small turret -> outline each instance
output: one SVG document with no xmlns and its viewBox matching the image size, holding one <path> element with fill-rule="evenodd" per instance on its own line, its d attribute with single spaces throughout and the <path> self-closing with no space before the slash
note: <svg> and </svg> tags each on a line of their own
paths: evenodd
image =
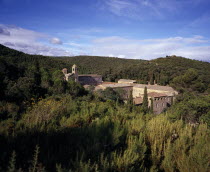
<svg viewBox="0 0 210 172">
<path fill-rule="evenodd" d="M 62 69 L 62 71 L 64 75 L 67 74 L 68 71 L 67 68 L 63 68 L 65 69 Z"/>
</svg>

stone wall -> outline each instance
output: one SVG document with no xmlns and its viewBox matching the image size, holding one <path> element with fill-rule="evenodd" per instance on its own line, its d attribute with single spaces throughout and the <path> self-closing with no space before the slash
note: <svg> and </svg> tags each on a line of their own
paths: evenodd
<svg viewBox="0 0 210 172">
<path fill-rule="evenodd" d="M 163 112 L 166 108 L 171 106 L 172 105 L 172 101 L 173 97 L 171 96 L 167 96 L 163 97 L 153 98 L 153 110 L 154 114 L 159 114 Z"/>
<path fill-rule="evenodd" d="M 124 100 L 127 100 L 130 96 L 131 93 L 132 95 L 132 91 L 133 87 L 131 86 L 127 86 L 129 87 L 117 87 L 112 89 L 116 90 L 119 89 L 117 90 L 121 89 L 123 91 L 123 95 L 122 96 Z"/>
</svg>

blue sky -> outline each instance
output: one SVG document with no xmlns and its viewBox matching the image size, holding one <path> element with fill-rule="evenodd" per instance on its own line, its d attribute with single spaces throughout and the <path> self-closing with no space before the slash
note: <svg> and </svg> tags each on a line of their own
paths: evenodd
<svg viewBox="0 0 210 172">
<path fill-rule="evenodd" d="M 12 48 L 32 54 L 39 54 L 57 56 L 88 55 L 111 56 L 136 59 L 152 59 L 169 55 L 178 55 L 199 60 L 210 61 L 210 0 L 59 0 L 0 0 L 0 43 Z"/>
</svg>

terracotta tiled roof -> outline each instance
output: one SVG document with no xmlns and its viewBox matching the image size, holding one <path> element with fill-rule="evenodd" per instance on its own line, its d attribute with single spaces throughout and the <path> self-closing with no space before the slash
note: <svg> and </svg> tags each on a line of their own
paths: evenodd
<svg viewBox="0 0 210 172">
<path fill-rule="evenodd" d="M 150 92 L 149 94 L 148 92 L 148 97 L 163 97 L 167 96 L 167 94 L 154 92 Z"/>
</svg>

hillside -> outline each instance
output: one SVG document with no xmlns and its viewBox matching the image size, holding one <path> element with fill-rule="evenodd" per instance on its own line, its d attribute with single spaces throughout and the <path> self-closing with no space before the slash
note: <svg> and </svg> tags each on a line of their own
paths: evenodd
<svg viewBox="0 0 210 172">
<path fill-rule="evenodd" d="M 88 56 L 66 57 L 49 57 L 37 55 L 30 55 L 16 51 L 0 45 L 0 153 L 0 171 L 83 171 L 88 171 L 92 172 L 101 171 L 125 172 L 130 171 L 187 171 L 209 171 L 210 148 L 209 142 L 210 134 L 210 91 L 209 70 L 210 64 L 179 57 L 171 57 L 155 59 L 150 61 Z M 154 115 L 152 109 L 132 105 L 132 99 L 126 103 L 120 100 L 121 96 L 118 92 L 111 89 L 104 90 L 99 94 L 86 90 L 79 84 L 73 81 L 64 81 L 61 69 L 65 67 L 71 68 L 74 63 L 80 67 L 80 73 L 97 73 L 103 75 L 104 80 L 114 81 L 120 78 L 129 78 L 136 79 L 140 82 L 150 82 L 151 84 L 155 81 L 162 85 L 169 84 L 176 88 L 180 93 L 176 98 L 172 107 L 167 108 L 165 112 L 159 115 Z"/>
<path fill-rule="evenodd" d="M 168 56 L 164 58 L 160 58 L 153 60 L 148 61 L 144 60 L 128 59 L 112 58 L 108 57 L 86 56 L 62 57 L 49 57 L 37 55 L 30 55 L 13 50 L 6 47 L 0 44 L 0 54 L 7 63 L 16 67 L 22 70 L 27 70 L 24 68 L 29 68 L 34 65 L 38 64 L 40 68 L 44 68 L 52 72 L 56 70 L 60 70 L 66 67 L 70 72 L 72 64 L 77 64 L 79 68 L 79 74 L 100 74 L 103 76 L 103 80 L 108 81 L 116 81 L 121 78 L 130 79 L 136 79 L 140 83 L 145 83 L 149 82 L 152 84 L 155 82 L 161 85 L 171 85 L 173 79 L 178 76 L 182 75 L 190 69 L 195 69 L 198 74 L 199 80 L 201 82 L 204 84 L 205 89 L 207 89 L 210 82 L 210 63 L 204 62 L 188 59 L 181 57 L 171 56 L 173 57 Z"/>
<path fill-rule="evenodd" d="M 105 57 L 85 56 L 78 56 L 74 57 L 70 57 L 62 58 L 67 64 L 78 64 L 80 68 L 80 73 L 93 73 L 102 74 L 106 80 L 113 81 L 120 78 L 127 78 L 136 79 L 144 82 L 152 80 L 152 76 L 157 83 L 164 85 L 169 84 L 172 79 L 177 76 L 182 74 L 191 68 L 198 70 L 200 75 L 206 75 L 205 78 L 207 78 L 210 74 L 210 63 L 206 62 L 202 62 L 181 57 L 172 57 L 160 58 L 153 60 L 149 61 L 143 60 L 125 59 Z M 71 70 L 69 66 L 69 70 Z"/>
<path fill-rule="evenodd" d="M 147 63 L 147 61 L 143 60 L 125 59 L 111 57 L 93 56 L 74 56 L 76 57 L 71 57 L 61 58 L 66 62 L 72 64 L 78 64 L 80 68 L 81 72 L 83 71 L 87 73 L 96 73 L 103 74 L 106 72 L 112 70 L 110 71 L 116 72 L 130 67 L 136 65 L 141 65 Z"/>
</svg>

